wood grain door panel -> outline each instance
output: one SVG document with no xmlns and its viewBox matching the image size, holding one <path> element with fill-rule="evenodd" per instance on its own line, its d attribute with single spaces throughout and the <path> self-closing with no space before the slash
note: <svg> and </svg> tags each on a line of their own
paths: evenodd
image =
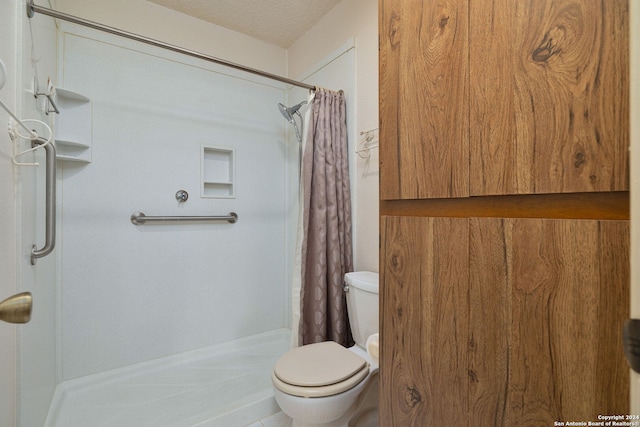
<svg viewBox="0 0 640 427">
<path fill-rule="evenodd" d="M 628 0 L 581 1 L 577 0 L 491 0 L 470 2 L 469 58 L 470 96 L 470 195 L 567 193 L 574 192 L 624 191 L 629 190 L 628 146 L 629 142 L 628 79 Z"/>
<path fill-rule="evenodd" d="M 468 0 L 393 1 L 381 0 L 379 4 L 380 40 L 379 73 L 380 103 L 380 170 L 381 180 L 380 193 L 382 199 L 407 199 L 465 197 L 469 195 L 468 172 L 469 167 L 468 84 L 468 51 L 467 46 Z"/>
<path fill-rule="evenodd" d="M 553 425 L 553 421 L 597 421 L 598 414 L 624 414 L 628 412 L 628 370 L 622 350 L 621 331 L 623 322 L 629 316 L 629 268 L 628 264 L 629 230 L 627 221 L 602 221 L 472 218 L 470 222 L 470 343 L 470 369 L 472 381 L 470 387 L 470 418 L 472 426 Z"/>
<path fill-rule="evenodd" d="M 381 356 L 380 387 L 383 392 L 381 396 L 380 426 L 467 426 L 468 378 L 468 240 L 468 219 L 453 218 L 382 217 L 382 251 L 386 254 L 381 269 Z"/>
</svg>

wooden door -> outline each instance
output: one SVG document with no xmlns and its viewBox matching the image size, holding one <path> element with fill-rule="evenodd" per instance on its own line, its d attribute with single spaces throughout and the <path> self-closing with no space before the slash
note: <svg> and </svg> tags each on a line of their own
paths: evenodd
<svg viewBox="0 0 640 427">
<path fill-rule="evenodd" d="M 468 50 L 467 46 L 468 0 L 410 1 L 402 0 L 379 0 L 379 29 L 380 45 L 379 68 L 380 106 L 380 194 L 382 199 L 407 199 L 465 197 L 469 195 L 468 172 L 469 155 L 468 96 Z"/>
<path fill-rule="evenodd" d="M 380 426 L 467 426 L 468 400 L 468 273 L 468 219 L 449 218 L 398 217 L 381 217 L 383 263 L 381 267 L 381 315 Z"/>
<path fill-rule="evenodd" d="M 470 353 L 469 362 L 470 382 L 469 426 L 551 426 L 556 421 L 598 421 L 599 414 L 627 414 L 629 402 L 629 374 L 622 349 L 621 330 L 629 311 L 629 221 L 606 221 L 473 218 L 470 222 Z"/>
<path fill-rule="evenodd" d="M 470 195 L 530 194 L 582 192 L 625 191 L 629 188 L 628 147 L 629 142 L 628 79 L 628 0 L 491 0 L 470 2 L 469 56 L 470 94 Z"/>
</svg>

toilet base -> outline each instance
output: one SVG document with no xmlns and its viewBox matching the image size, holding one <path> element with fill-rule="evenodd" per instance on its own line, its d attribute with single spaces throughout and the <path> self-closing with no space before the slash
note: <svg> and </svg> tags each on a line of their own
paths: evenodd
<svg viewBox="0 0 640 427">
<path fill-rule="evenodd" d="M 320 419 L 319 422 L 309 422 L 309 419 L 303 420 L 297 419 L 293 417 L 293 427 L 378 427 L 378 395 L 379 379 L 378 372 L 373 372 L 369 378 L 365 379 L 367 383 L 354 403 L 344 414 L 337 419 L 329 421 Z M 310 408 L 305 415 L 312 413 L 314 409 Z M 291 416 L 285 408 L 282 408 L 285 413 Z M 327 415 L 326 411 L 323 415 Z"/>
</svg>

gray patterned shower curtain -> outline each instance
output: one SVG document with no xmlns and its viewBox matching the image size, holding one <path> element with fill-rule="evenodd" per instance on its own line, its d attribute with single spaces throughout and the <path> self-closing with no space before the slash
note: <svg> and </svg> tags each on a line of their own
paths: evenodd
<svg viewBox="0 0 640 427">
<path fill-rule="evenodd" d="M 331 340 L 346 346 L 353 345 L 347 314 L 346 301 L 343 289 L 344 274 L 353 270 L 350 187 L 349 174 L 345 99 L 342 91 L 336 92 L 318 88 L 310 108 L 303 149 L 301 190 L 302 216 L 301 264 L 300 315 L 298 334 L 298 345 Z"/>
</svg>

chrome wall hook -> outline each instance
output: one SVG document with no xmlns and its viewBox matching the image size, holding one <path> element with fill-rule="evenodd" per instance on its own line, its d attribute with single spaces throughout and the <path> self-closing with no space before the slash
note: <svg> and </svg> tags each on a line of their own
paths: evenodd
<svg viewBox="0 0 640 427">
<path fill-rule="evenodd" d="M 34 77 L 33 93 L 35 98 L 37 99 L 41 96 L 47 97 L 44 106 L 44 111 L 46 115 L 52 113 L 61 114 L 54 100 L 54 91 L 50 81 L 49 80 L 48 85 L 47 92 L 40 91 L 39 84 L 36 77 Z"/>
</svg>

